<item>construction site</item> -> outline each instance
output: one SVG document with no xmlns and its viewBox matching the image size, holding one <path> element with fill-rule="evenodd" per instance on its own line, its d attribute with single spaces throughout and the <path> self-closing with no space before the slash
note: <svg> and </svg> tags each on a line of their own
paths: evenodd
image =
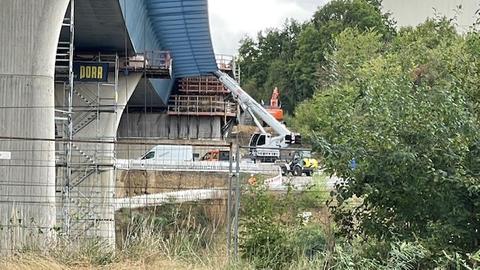
<svg viewBox="0 0 480 270">
<path fill-rule="evenodd" d="M 122 233 L 133 211 L 166 205 L 192 203 L 212 207 L 212 219 L 220 219 L 228 234 L 227 247 L 238 252 L 238 230 L 240 187 L 250 175 L 264 179 L 267 184 L 282 189 L 285 174 L 292 174 L 307 182 L 318 164 L 305 166 L 287 164 L 296 150 L 282 151 L 293 146 L 300 150 L 301 137 L 284 126 L 278 88 L 273 91 L 271 106 L 264 106 L 252 98 L 240 87 L 241 69 L 233 56 L 215 54 L 212 46 L 206 9 L 207 1 L 115 0 L 34 0 L 2 1 L 0 7 L 2 58 L 0 69 L 0 254 L 11 254 L 27 246 L 41 250 L 64 238 L 74 246 L 90 240 L 100 241 L 112 249 L 122 241 Z"/>
<path fill-rule="evenodd" d="M 381 1 L 377 0 L 262 0 L 0 0 L 0 270 L 103 269 L 243 269 L 302 270 L 479 269 L 480 255 L 480 37 L 478 0 Z"/>
</svg>

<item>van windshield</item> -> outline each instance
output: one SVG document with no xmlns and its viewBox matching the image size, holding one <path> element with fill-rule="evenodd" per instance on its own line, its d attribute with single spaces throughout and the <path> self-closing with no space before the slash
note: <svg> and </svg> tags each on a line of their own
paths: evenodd
<svg viewBox="0 0 480 270">
<path fill-rule="evenodd" d="M 156 152 L 152 151 L 148 153 L 142 158 L 142 160 L 153 159 L 155 155 L 155 153 Z"/>
</svg>

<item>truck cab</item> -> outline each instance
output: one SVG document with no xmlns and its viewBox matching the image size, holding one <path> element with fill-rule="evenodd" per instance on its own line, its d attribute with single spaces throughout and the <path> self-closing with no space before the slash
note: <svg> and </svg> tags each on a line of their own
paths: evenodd
<svg viewBox="0 0 480 270">
<path fill-rule="evenodd" d="M 274 162 L 280 158 L 280 151 L 278 147 L 274 148 L 270 142 L 272 138 L 271 134 L 263 133 L 254 133 L 250 139 L 249 146 L 249 152 L 250 156 L 254 161 L 254 162 L 258 161 L 263 162 Z"/>
<path fill-rule="evenodd" d="M 201 161 L 229 161 L 230 157 L 230 151 L 224 150 L 214 149 L 216 150 L 211 150 L 206 153 L 201 159 Z"/>
</svg>

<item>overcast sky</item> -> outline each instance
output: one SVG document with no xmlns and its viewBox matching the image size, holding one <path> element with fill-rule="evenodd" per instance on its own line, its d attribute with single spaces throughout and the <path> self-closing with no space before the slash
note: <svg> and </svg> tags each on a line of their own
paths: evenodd
<svg viewBox="0 0 480 270">
<path fill-rule="evenodd" d="M 255 36 L 258 31 L 271 27 L 280 27 L 287 18 L 293 18 L 300 21 L 304 21 L 310 19 L 319 6 L 324 4 L 330 0 L 209 0 L 209 13 L 210 25 L 214 49 L 216 54 L 236 54 L 240 39 L 245 35 Z"/>
</svg>

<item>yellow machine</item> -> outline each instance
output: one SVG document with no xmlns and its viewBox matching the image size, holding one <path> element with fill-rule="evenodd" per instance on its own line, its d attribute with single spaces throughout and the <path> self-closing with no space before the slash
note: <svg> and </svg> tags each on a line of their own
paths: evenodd
<svg viewBox="0 0 480 270">
<path fill-rule="evenodd" d="M 318 161 L 311 157 L 311 152 L 306 150 L 301 150 L 295 152 L 290 162 L 281 165 L 282 175 L 286 175 L 290 173 L 295 176 L 301 176 L 304 174 L 307 176 L 311 176 L 318 168 Z"/>
</svg>

